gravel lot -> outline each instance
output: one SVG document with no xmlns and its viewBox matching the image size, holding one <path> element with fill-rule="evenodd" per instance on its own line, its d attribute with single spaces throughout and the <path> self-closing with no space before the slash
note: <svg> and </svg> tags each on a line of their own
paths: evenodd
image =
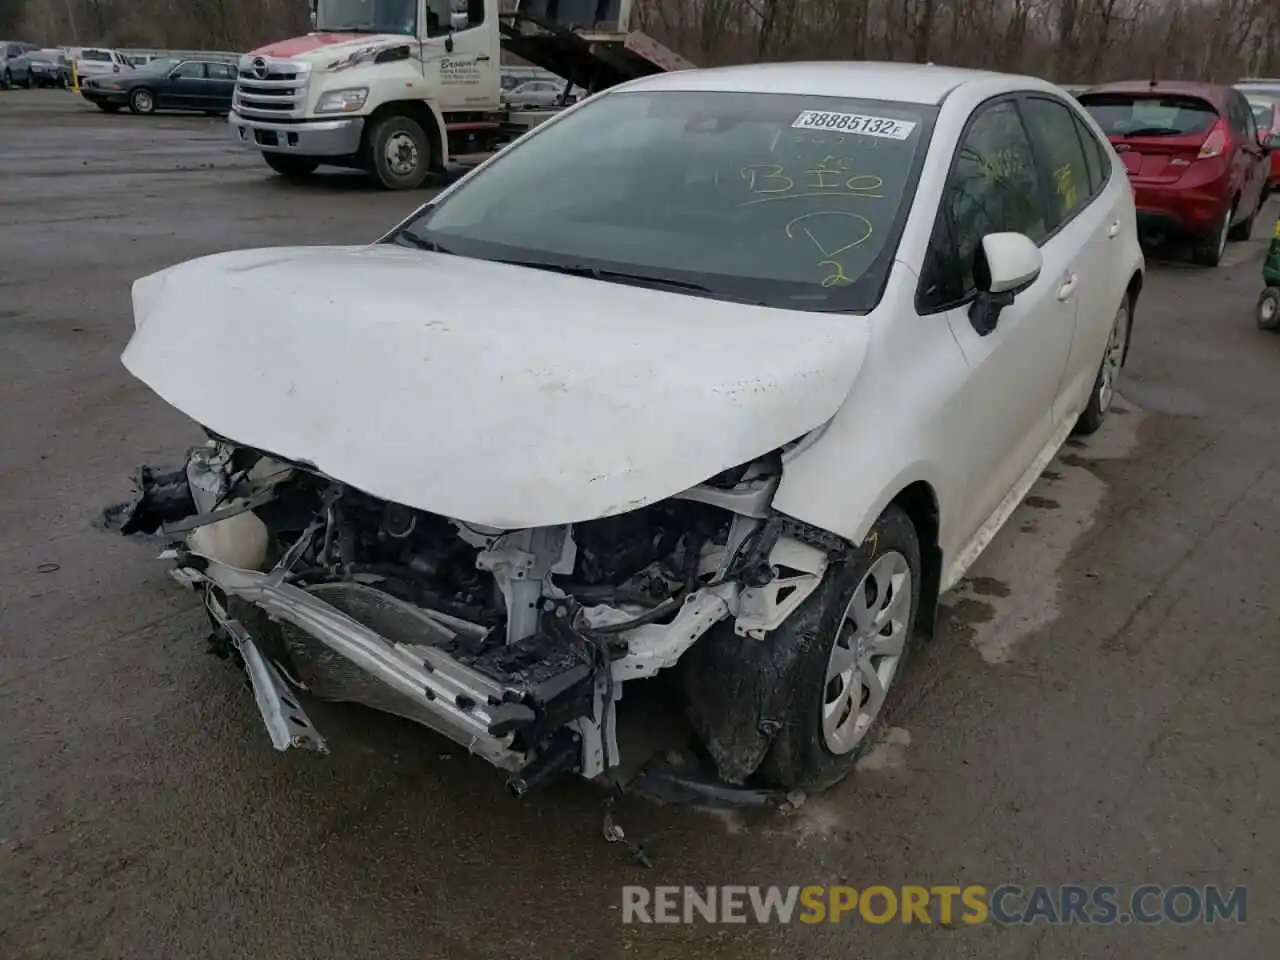
<svg viewBox="0 0 1280 960">
<path fill-rule="evenodd" d="M 1211 271 L 1154 262 L 1138 313 L 1123 406 L 1094 440 L 1068 448 L 947 608 L 940 638 L 915 663 L 911 695 L 860 775 L 789 813 L 716 814 L 625 800 L 617 819 L 653 856 L 647 872 L 602 838 L 603 793 L 575 780 L 514 803 L 489 768 L 412 725 L 352 708 L 312 708 L 335 753 L 329 758 L 273 752 L 241 676 L 205 652 L 201 613 L 144 549 L 91 528 L 101 506 L 125 496 L 136 464 L 178 456 L 197 432 L 125 373 L 117 359 L 131 330 L 130 281 L 173 262 L 236 247 L 370 241 L 422 199 L 374 191 L 361 178 L 340 174 L 289 187 L 231 144 L 216 120 L 99 115 L 65 92 L 0 93 L 0 820 L 0 958 L 667 957 L 1127 958 L 1280 957 L 1277 830 L 1278 601 L 1270 586 L 1280 567 L 1279 340 L 1253 327 L 1264 240 L 1232 245 L 1227 266 Z M 1248 884 L 1248 922 L 1207 927 L 1017 928 L 841 925 L 817 927 L 622 926 L 621 884 L 839 884 Z"/>
</svg>

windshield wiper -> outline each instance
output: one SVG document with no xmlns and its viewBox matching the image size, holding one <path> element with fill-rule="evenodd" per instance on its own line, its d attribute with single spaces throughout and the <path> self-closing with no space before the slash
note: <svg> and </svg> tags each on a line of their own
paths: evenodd
<svg viewBox="0 0 1280 960">
<path fill-rule="evenodd" d="M 385 30 L 380 30 L 372 27 L 355 25 L 357 26 L 342 26 L 326 28 L 326 32 L 335 33 L 343 33 L 366 34 L 372 35 L 376 34 L 393 33 L 397 31 Z"/>
<path fill-rule="evenodd" d="M 1145 127 L 1141 127 L 1133 130 L 1122 131 L 1117 134 L 1123 137 L 1146 136 L 1167 136 L 1178 135 L 1178 131 L 1167 128 Z"/>
<path fill-rule="evenodd" d="M 704 285 L 694 282 L 599 268 L 578 264 L 563 264 L 514 259 L 498 259 L 494 262 L 595 279 L 602 281 L 680 290 L 703 294 L 713 294 L 712 290 Z"/>
<path fill-rule="evenodd" d="M 431 252 L 436 252 L 448 254 L 453 253 L 434 241 L 425 239 L 404 230 L 391 238 L 391 242 L 416 249 Z"/>
</svg>

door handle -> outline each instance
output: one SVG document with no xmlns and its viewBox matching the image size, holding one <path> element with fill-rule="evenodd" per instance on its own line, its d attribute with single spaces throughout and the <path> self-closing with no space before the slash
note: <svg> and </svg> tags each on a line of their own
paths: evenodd
<svg viewBox="0 0 1280 960">
<path fill-rule="evenodd" d="M 1119 235 L 1122 224 L 1118 219 L 1111 223 L 1107 231 L 1107 235 L 1109 239 L 1113 239 Z"/>
<path fill-rule="evenodd" d="M 1078 275 L 1074 273 L 1070 273 L 1067 277 L 1059 289 L 1057 296 L 1058 301 L 1066 301 L 1071 298 L 1074 293 L 1078 280 Z"/>
<path fill-rule="evenodd" d="M 490 61 L 491 57 L 483 54 L 476 57 L 476 62 L 486 62 Z"/>
</svg>

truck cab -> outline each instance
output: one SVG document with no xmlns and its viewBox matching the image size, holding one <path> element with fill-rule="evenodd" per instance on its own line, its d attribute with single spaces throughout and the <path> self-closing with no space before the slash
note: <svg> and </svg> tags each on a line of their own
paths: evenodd
<svg viewBox="0 0 1280 960">
<path fill-rule="evenodd" d="M 489 152 L 545 117 L 522 116 L 516 123 L 503 107 L 500 65 L 504 49 L 589 91 L 649 73 L 694 66 L 629 26 L 632 0 L 520 0 L 506 13 L 500 0 L 311 0 L 313 32 L 267 45 L 242 56 L 229 124 L 240 145 L 261 151 L 269 167 L 287 177 L 306 177 L 322 164 L 367 169 L 388 189 L 415 188 L 457 154 Z"/>
</svg>

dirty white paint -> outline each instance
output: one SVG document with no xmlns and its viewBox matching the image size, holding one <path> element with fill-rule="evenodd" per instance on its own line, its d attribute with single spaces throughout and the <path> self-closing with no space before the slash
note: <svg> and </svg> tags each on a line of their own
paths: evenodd
<svg viewBox="0 0 1280 960">
<path fill-rule="evenodd" d="M 943 605 L 953 607 L 968 599 L 991 607 L 991 619 L 973 625 L 973 644 L 985 661 L 996 665 L 1011 660 L 1019 643 L 1060 616 L 1058 601 L 1061 586 L 1060 569 L 1078 540 L 1092 525 L 1106 493 L 1106 486 L 1088 467 L 1067 465 L 1059 457 L 1047 468 L 1057 479 L 1042 478 L 1030 491 L 1029 500 L 1015 511 L 1001 536 L 996 538 L 969 571 L 968 579 L 943 599 Z M 1118 396 L 1111 416 L 1083 448 L 1065 448 L 1085 460 L 1124 459 L 1134 448 L 1142 413 Z M 1000 584 L 1006 597 L 975 591 L 974 583 L 989 580 Z"/>
<path fill-rule="evenodd" d="M 136 331 L 121 358 L 128 369 L 180 412 L 237 443 L 313 464 L 324 473 L 379 497 L 473 523 L 502 528 L 559 524 L 623 512 L 669 497 L 729 467 L 748 461 L 821 425 L 841 406 L 863 363 L 869 336 L 866 318 L 768 309 L 609 283 L 471 259 L 384 245 L 250 250 L 201 258 L 139 280 L 134 287 Z"/>
</svg>

